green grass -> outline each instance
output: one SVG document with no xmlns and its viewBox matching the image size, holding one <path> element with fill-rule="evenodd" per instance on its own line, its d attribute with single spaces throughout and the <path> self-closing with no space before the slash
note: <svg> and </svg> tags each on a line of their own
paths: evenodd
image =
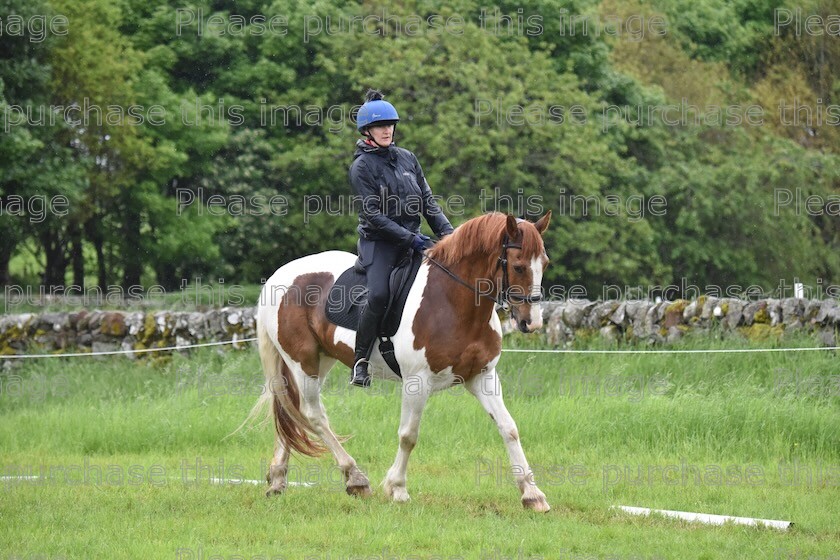
<svg viewBox="0 0 840 560">
<path fill-rule="evenodd" d="M 507 405 L 517 422 L 525 451 L 553 510 L 544 515 L 523 510 L 510 475 L 507 455 L 496 428 L 475 400 L 459 387 L 434 396 L 429 402 L 408 471 L 411 503 L 390 504 L 378 486 L 394 458 L 400 405 L 397 384 L 379 382 L 370 393 L 345 387 L 346 370 L 335 368 L 325 391 L 324 401 L 335 432 L 353 436 L 344 444 L 372 481 L 374 496 L 366 500 L 347 497 L 331 457 L 292 460 L 289 481 L 315 484 L 290 487 L 284 496 L 266 499 L 263 484 L 210 485 L 208 477 L 263 479 L 272 450 L 272 433 L 268 425 L 225 439 L 243 420 L 261 388 L 257 351 L 202 351 L 186 356 L 140 361 L 81 358 L 32 361 L 0 374 L 0 475 L 43 475 L 47 481 L 0 480 L 0 558 L 349 558 L 689 558 L 834 558 L 840 549 L 840 425 L 837 356 L 834 352 L 715 355 L 586 355 L 504 354 L 500 366 Z M 735 526 L 714 527 L 658 518 L 637 518 L 609 509 L 617 504 L 795 521 L 790 532 Z M 738 342 L 706 342 L 706 347 L 733 347 Z M 676 347 L 700 348 L 697 340 Z"/>
</svg>

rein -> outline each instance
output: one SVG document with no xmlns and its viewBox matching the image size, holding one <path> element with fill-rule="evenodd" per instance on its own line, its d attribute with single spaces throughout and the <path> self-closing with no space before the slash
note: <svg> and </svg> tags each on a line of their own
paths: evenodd
<svg viewBox="0 0 840 560">
<path fill-rule="evenodd" d="M 424 257 L 441 269 L 451 278 L 455 281 L 471 290 L 477 295 L 491 300 L 501 307 L 507 309 L 511 303 L 519 304 L 526 303 L 530 304 L 542 302 L 542 295 L 532 295 L 524 296 L 510 292 L 507 254 L 508 249 L 513 248 L 522 249 L 521 243 L 512 243 L 506 233 L 502 246 L 502 251 L 498 259 L 496 269 L 502 268 L 502 286 L 499 298 L 479 291 L 473 286 L 459 277 L 439 262 L 428 255 L 424 254 Z"/>
</svg>

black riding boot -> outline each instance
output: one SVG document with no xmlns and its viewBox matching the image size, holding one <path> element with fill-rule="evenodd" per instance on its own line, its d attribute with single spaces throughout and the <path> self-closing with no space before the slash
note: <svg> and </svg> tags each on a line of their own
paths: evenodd
<svg viewBox="0 0 840 560">
<path fill-rule="evenodd" d="M 366 304 L 361 313 L 359 319 L 359 323 L 356 335 L 356 342 L 354 362 L 350 384 L 361 387 L 370 387 L 370 376 L 368 370 L 368 361 L 377 337 L 380 322 L 384 312 L 376 313 Z"/>
</svg>

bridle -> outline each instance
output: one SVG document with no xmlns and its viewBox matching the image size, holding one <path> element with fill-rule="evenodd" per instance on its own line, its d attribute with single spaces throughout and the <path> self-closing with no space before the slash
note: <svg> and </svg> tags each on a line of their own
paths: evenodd
<svg viewBox="0 0 840 560">
<path fill-rule="evenodd" d="M 497 260 L 496 271 L 501 267 L 502 273 L 502 284 L 499 296 L 497 297 L 480 291 L 459 277 L 439 262 L 428 255 L 424 254 L 425 258 L 437 266 L 447 274 L 452 279 L 471 290 L 479 296 L 489 299 L 494 302 L 503 309 L 508 309 L 511 303 L 519 305 L 526 303 L 529 304 L 540 303 L 543 299 L 542 295 L 529 295 L 525 296 L 511 292 L 509 278 L 507 253 L 510 248 L 522 249 L 521 243 L 511 241 L 508 234 L 506 232 L 501 249 L 501 253 Z"/>
<path fill-rule="evenodd" d="M 502 247 L 502 252 L 498 259 L 497 268 L 501 267 L 502 271 L 502 285 L 500 298 L 503 306 L 507 303 L 521 304 L 526 303 L 530 304 L 539 303 L 543 300 L 542 295 L 529 295 L 525 296 L 518 294 L 511 293 L 509 284 L 508 265 L 507 252 L 509 248 L 523 249 L 521 243 L 517 243 L 511 242 L 506 232 Z"/>
</svg>

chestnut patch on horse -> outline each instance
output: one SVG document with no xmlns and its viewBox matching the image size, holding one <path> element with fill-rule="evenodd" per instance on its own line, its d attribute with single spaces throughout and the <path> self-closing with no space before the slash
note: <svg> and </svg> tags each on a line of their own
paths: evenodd
<svg viewBox="0 0 840 560">
<path fill-rule="evenodd" d="M 284 295 L 278 307 L 278 327 L 277 340 L 290 357 L 301 365 L 305 373 L 312 377 L 319 376 L 320 351 L 338 358 L 347 365 L 353 364 L 353 349 L 341 342 L 337 346 L 333 343 L 336 326 L 329 322 L 326 317 L 326 307 L 329 291 L 335 280 L 333 274 L 328 272 L 314 272 L 300 275 L 293 282 Z"/>
<path fill-rule="evenodd" d="M 467 381 L 481 372 L 484 367 L 501 352 L 502 338 L 491 326 L 487 319 L 494 303 L 486 299 L 478 306 L 474 305 L 475 294 L 464 288 L 456 285 L 449 289 L 441 289 L 445 284 L 452 281 L 439 269 L 432 267 L 413 326 L 415 350 L 425 348 L 427 361 L 432 372 L 440 372 L 451 366 L 457 382 Z M 462 325 L 454 331 L 449 328 L 454 325 Z"/>
</svg>

